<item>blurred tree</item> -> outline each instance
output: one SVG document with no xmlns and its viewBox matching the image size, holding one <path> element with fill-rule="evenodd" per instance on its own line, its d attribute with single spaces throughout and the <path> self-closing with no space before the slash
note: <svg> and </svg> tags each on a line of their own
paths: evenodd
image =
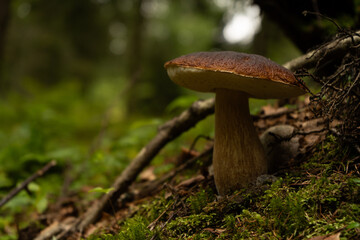
<svg viewBox="0 0 360 240">
<path fill-rule="evenodd" d="M 134 85 L 140 80 L 141 76 L 142 64 L 141 65 L 142 51 L 143 53 L 142 47 L 144 39 L 144 17 L 142 12 L 143 0 L 133 0 L 132 6 L 131 13 L 127 24 L 130 31 L 128 38 L 127 50 L 126 54 L 127 64 L 127 81 L 126 88 L 123 90 L 125 94 L 128 105 L 128 111 L 132 112 L 136 111 L 136 93 L 134 95 Z"/>
<path fill-rule="evenodd" d="M 153 114 L 157 112 L 162 112 L 168 103 L 179 95 L 183 90 L 171 82 L 163 68 L 163 64 L 170 59 L 195 51 L 207 51 L 213 48 L 218 40 L 218 27 L 221 22 L 224 11 L 220 9 L 211 1 L 177 1 L 155 0 L 143 0 L 139 13 L 141 14 L 143 19 L 141 43 L 137 43 L 141 46 L 141 58 L 136 63 L 137 68 L 138 80 L 132 90 L 132 102 L 131 106 L 138 112 Z"/>
<path fill-rule="evenodd" d="M 5 88 L 3 79 L 2 75 L 3 57 L 4 53 L 3 53 L 8 25 L 9 18 L 10 14 L 10 0 L 4 0 L 0 1 L 0 92 L 1 94 L 1 89 L 4 89 Z"/>
<path fill-rule="evenodd" d="M 9 28 L 8 43 L 5 49 L 6 51 L 5 61 L 8 80 L 13 85 L 21 86 L 21 82 L 26 78 L 35 79 L 40 83 L 53 84 L 66 79 L 79 79 L 88 85 L 88 81 L 94 77 L 94 69 L 104 55 L 108 54 L 108 42 L 107 25 L 102 20 L 100 16 L 100 8 L 95 2 L 87 0 L 67 1 L 55 0 L 51 1 L 41 0 L 14 0 L 12 6 L 12 20 Z"/>
<path fill-rule="evenodd" d="M 226 13 L 235 9 L 230 7 L 241 0 L 224 1 L 216 0 L 183 1 L 153 0 L 81 0 L 73 1 L 51 0 L 12 0 L 11 5 L 11 18 L 4 55 L 4 66 L 8 82 L 17 88 L 25 86 L 24 82 L 38 83 L 50 86 L 63 81 L 77 81 L 84 89 L 96 86 L 97 81 L 107 81 L 119 88 L 118 92 L 127 94 L 120 97 L 129 101 L 126 105 L 129 112 L 156 114 L 163 111 L 166 105 L 184 91 L 169 80 L 163 66 L 166 61 L 184 54 L 197 51 L 222 50 L 249 51 L 269 56 L 279 48 L 283 51 L 282 43 L 283 35 L 276 34 L 279 29 L 264 23 L 264 34 L 260 33 L 256 41 L 248 46 L 227 43 L 222 36 L 222 29 L 228 20 Z M 296 11 L 301 15 L 300 6 Z"/>
</svg>

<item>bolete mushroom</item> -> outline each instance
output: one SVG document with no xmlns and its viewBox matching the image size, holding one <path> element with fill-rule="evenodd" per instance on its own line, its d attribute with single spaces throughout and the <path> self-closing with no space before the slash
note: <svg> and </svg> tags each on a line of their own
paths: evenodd
<svg viewBox="0 0 360 240">
<path fill-rule="evenodd" d="M 164 63 L 171 80 L 182 87 L 201 92 L 215 92 L 215 135 L 213 159 L 214 177 L 217 190 L 220 195 L 225 195 L 244 186 L 253 181 L 259 176 L 268 172 L 268 164 L 264 155 L 264 151 L 256 132 L 250 115 L 248 101 L 249 97 L 265 99 L 272 98 L 287 98 L 297 96 L 305 93 L 305 88 L 294 76 L 289 70 L 262 56 L 229 51 L 221 52 L 198 52 L 182 56 Z"/>
</svg>

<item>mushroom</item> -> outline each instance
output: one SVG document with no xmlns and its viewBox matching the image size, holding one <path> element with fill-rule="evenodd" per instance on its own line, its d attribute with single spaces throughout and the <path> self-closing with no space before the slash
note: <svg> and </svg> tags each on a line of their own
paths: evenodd
<svg viewBox="0 0 360 240">
<path fill-rule="evenodd" d="M 287 98 L 297 96 L 305 93 L 305 88 L 294 76 L 290 71 L 266 58 L 258 55 L 227 51 L 220 52 L 199 52 L 190 54 L 168 61 L 164 65 L 171 80 L 182 87 L 201 92 L 215 92 L 215 134 L 213 158 L 214 177 L 217 190 L 220 195 L 225 195 L 244 186 L 253 181 L 259 176 L 267 173 L 269 167 L 265 157 L 263 148 L 255 129 L 250 115 L 248 101 L 250 97 L 263 99 L 274 98 Z"/>
</svg>

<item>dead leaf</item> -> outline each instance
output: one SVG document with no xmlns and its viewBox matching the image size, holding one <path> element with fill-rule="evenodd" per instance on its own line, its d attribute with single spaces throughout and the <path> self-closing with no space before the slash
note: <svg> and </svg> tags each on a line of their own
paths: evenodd
<svg viewBox="0 0 360 240">
<path fill-rule="evenodd" d="M 261 129 L 266 129 L 267 128 L 266 121 L 263 119 L 261 119 L 256 122 L 255 123 L 256 126 Z"/>
<path fill-rule="evenodd" d="M 267 127 L 271 127 L 272 126 L 281 124 L 285 124 L 287 120 L 287 116 L 285 114 L 280 116 L 279 117 L 266 119 L 266 123 Z"/>
<path fill-rule="evenodd" d="M 181 152 L 177 158 L 175 163 L 177 167 L 178 166 L 182 164 L 188 160 L 194 157 L 197 157 L 200 153 L 196 151 L 192 150 L 182 147 L 181 150 Z"/>
<path fill-rule="evenodd" d="M 298 119 L 299 117 L 299 112 L 292 112 L 294 113 L 290 113 L 289 116 L 290 118 L 294 119 Z"/>
<path fill-rule="evenodd" d="M 272 105 L 266 105 L 262 107 L 261 108 L 261 112 L 259 112 L 263 115 L 267 115 L 271 114 L 276 111 L 276 107 L 275 109 Z"/>
<path fill-rule="evenodd" d="M 309 239 L 307 240 L 340 240 L 340 236 L 341 232 L 337 232 L 339 233 L 336 233 L 332 235 L 317 236 Z"/>
<path fill-rule="evenodd" d="M 210 228 L 205 228 L 202 230 L 208 231 L 215 234 L 220 234 L 226 231 L 226 229 L 216 228 L 218 229 Z"/>
<path fill-rule="evenodd" d="M 261 108 L 261 114 L 266 116 L 271 115 L 275 115 L 285 113 L 289 110 L 288 109 L 287 107 L 275 107 L 271 105 L 266 105 Z"/>
<path fill-rule="evenodd" d="M 337 120 L 336 119 L 334 120 L 330 123 L 330 127 L 333 128 L 334 128 L 344 123 L 343 121 Z"/>
<path fill-rule="evenodd" d="M 305 131 L 307 132 L 311 131 L 315 131 L 323 129 L 323 119 L 319 118 L 315 119 L 314 119 L 303 122 L 301 122 L 298 124 L 297 125 Z"/>
<path fill-rule="evenodd" d="M 151 166 L 142 171 L 139 175 L 139 179 L 143 181 L 152 181 L 156 179 L 156 177 L 154 173 L 154 168 L 155 167 Z"/>
<path fill-rule="evenodd" d="M 193 177 L 189 179 L 185 180 L 180 183 L 175 187 L 176 189 L 183 188 L 188 188 L 200 182 L 206 178 L 202 175 L 198 175 L 198 176 Z"/>
<path fill-rule="evenodd" d="M 306 135 L 303 140 L 304 140 L 305 143 L 303 144 L 307 146 L 312 146 L 318 142 L 320 138 L 320 136 L 312 134 L 310 135 Z"/>
</svg>

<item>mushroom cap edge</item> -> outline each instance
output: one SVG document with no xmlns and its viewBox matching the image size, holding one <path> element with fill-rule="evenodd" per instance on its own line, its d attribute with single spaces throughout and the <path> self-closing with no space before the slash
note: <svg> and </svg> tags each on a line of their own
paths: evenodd
<svg viewBox="0 0 360 240">
<path fill-rule="evenodd" d="M 291 71 L 264 57 L 259 55 L 228 51 L 220 52 L 198 52 L 182 56 L 169 61 L 164 66 L 167 70 L 169 76 L 172 81 L 181 86 L 193 90 L 203 92 L 215 92 L 217 88 L 222 88 L 236 90 L 244 92 L 255 98 L 285 98 L 298 96 L 306 93 L 306 88 L 295 77 Z"/>
</svg>

